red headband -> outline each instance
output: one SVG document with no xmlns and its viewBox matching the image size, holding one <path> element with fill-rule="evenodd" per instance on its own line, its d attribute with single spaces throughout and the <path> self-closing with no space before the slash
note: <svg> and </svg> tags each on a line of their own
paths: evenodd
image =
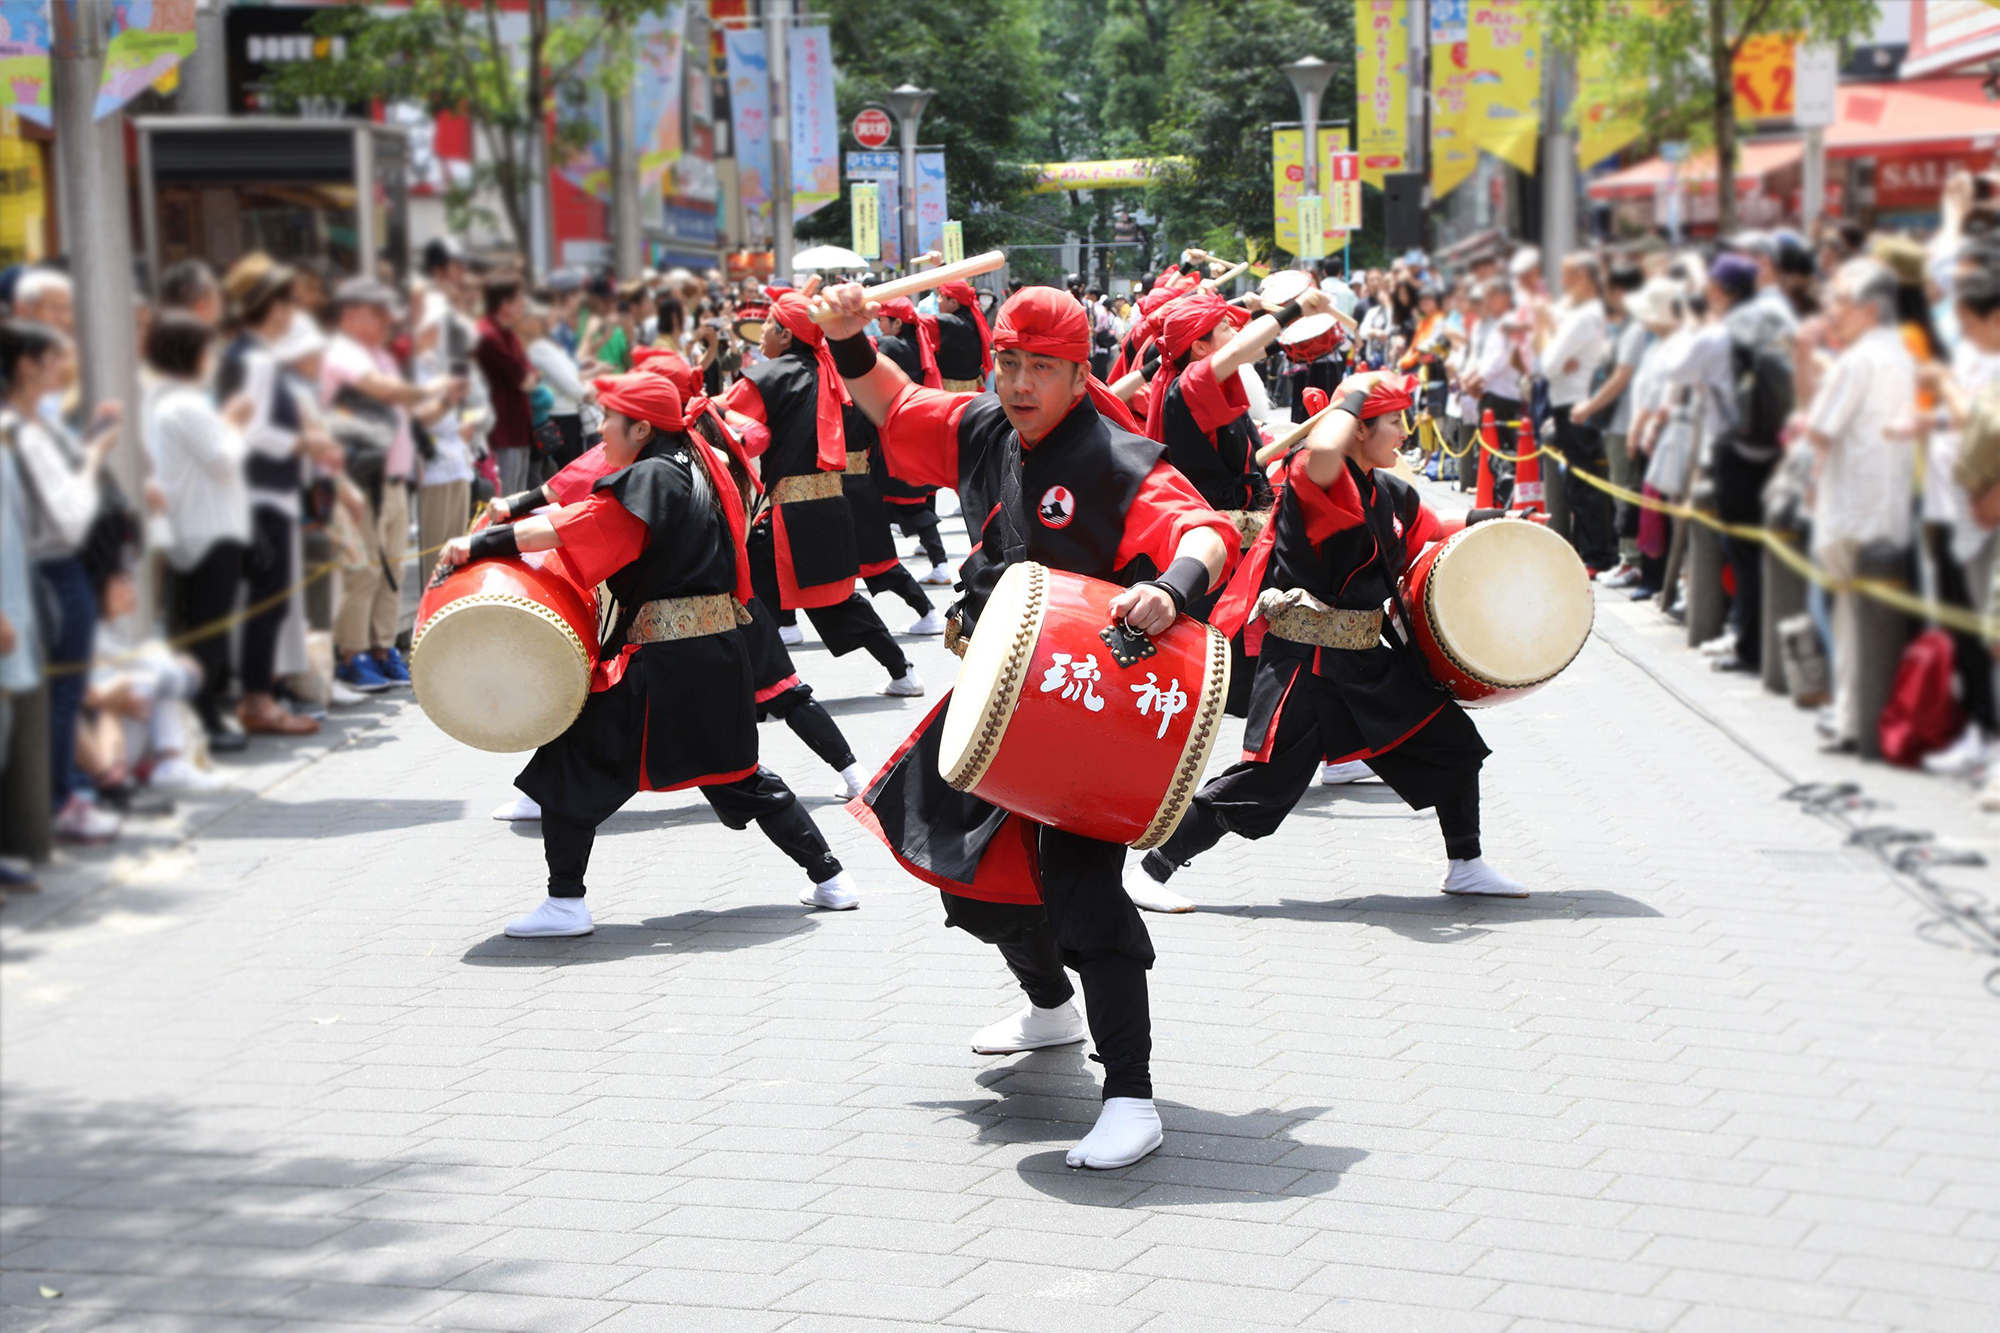
<svg viewBox="0 0 2000 1333">
<path fill-rule="evenodd" d="M 701 391 L 702 373 L 690 364 L 683 354 L 671 348 L 643 347 L 633 350 L 632 359 L 635 370 L 660 375 L 669 380 L 682 395 L 684 402 Z M 696 414 L 688 412 L 690 419 Z"/>
<path fill-rule="evenodd" d="M 909 298 L 897 298 L 882 305 L 880 314 L 909 326 L 905 335 L 915 343 L 918 351 L 923 386 L 931 388 L 942 388 L 942 380 L 936 364 L 936 353 L 939 337 L 935 319 L 921 316 Z"/>
<path fill-rule="evenodd" d="M 600 407 L 617 412 L 631 420 L 645 421 L 660 430 L 679 433 L 687 429 L 680 391 L 663 375 L 640 371 L 593 380 Z"/>
<path fill-rule="evenodd" d="M 993 335 L 988 326 L 974 289 L 967 281 L 954 280 L 942 284 L 936 289 L 939 295 L 955 300 L 968 311 L 980 336 L 982 351 L 982 374 L 990 374 L 993 369 L 992 353 L 994 348 Z"/>
<path fill-rule="evenodd" d="M 1365 421 L 1382 416 L 1406 411 L 1413 406 L 1419 382 L 1413 375 L 1378 374 L 1372 383 L 1366 384 L 1366 397 L 1362 406 L 1361 419 Z M 1350 393 L 1364 387 L 1363 376 L 1353 376 L 1341 382 L 1334 392 L 1333 400 L 1338 401 Z"/>
<path fill-rule="evenodd" d="M 1152 317 L 1157 324 L 1165 360 L 1149 388 L 1146 435 L 1155 440 L 1164 439 L 1164 414 L 1168 390 L 1179 374 L 1173 363 L 1190 350 L 1193 344 L 1226 322 L 1234 328 L 1248 322 L 1248 311 L 1231 306 L 1215 293 L 1207 291 L 1193 291 L 1174 300 Z"/>
<path fill-rule="evenodd" d="M 1026 287 L 1007 300 L 997 316 L 993 341 L 996 350 L 1016 350 L 1030 354 L 1045 355 L 1088 366 L 1091 350 L 1090 325 L 1081 305 L 1066 293 L 1052 287 Z M 1087 373 L 1087 393 L 1096 410 L 1115 426 L 1136 435 L 1141 428 L 1125 403 L 1116 397 L 1102 381 Z"/>
</svg>

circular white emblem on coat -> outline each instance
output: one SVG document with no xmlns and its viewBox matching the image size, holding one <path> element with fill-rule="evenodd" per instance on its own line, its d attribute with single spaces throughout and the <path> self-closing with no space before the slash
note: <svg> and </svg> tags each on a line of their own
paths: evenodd
<svg viewBox="0 0 2000 1333">
<path fill-rule="evenodd" d="M 1053 529 L 1065 528 L 1072 520 L 1076 509 L 1074 496 L 1064 486 L 1054 486 L 1044 493 L 1038 505 L 1038 516 L 1044 525 Z"/>
</svg>

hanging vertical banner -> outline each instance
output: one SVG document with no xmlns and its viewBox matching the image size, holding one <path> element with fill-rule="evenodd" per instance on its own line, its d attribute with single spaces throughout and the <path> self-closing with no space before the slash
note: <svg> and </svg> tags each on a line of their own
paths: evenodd
<svg viewBox="0 0 2000 1333">
<path fill-rule="evenodd" d="M 1789 120 L 1793 117 L 1796 74 L 1795 44 L 1792 37 L 1784 34 L 1754 34 L 1744 38 L 1732 63 L 1732 79 L 1735 115 L 1738 123 L 1747 124 L 1763 120 Z"/>
<path fill-rule="evenodd" d="M 52 122 L 52 97 L 49 24 L 44 0 L 0 0 L 0 81 L 4 81 L 6 106 L 19 116 L 47 128 Z"/>
<path fill-rule="evenodd" d="M 636 62 L 632 92 L 637 154 L 642 199 L 663 197 L 663 184 L 669 165 L 681 157 L 685 142 L 682 118 L 685 16 L 683 3 L 670 3 L 662 14 L 638 16 L 631 30 Z"/>
<path fill-rule="evenodd" d="M 37 145 L 11 134 L 0 135 L 0 265 L 31 263 L 44 259 L 44 221 L 47 210 L 47 195 L 41 169 L 41 154 Z M 17 129 L 19 124 L 10 118 L 10 128 Z"/>
<path fill-rule="evenodd" d="M 772 206 L 772 155 L 769 114 L 769 70 L 764 31 L 758 26 L 724 29 L 725 54 L 729 85 L 731 122 L 737 166 L 738 189 L 746 217 L 761 225 L 753 228 L 762 236 L 769 237 Z"/>
<path fill-rule="evenodd" d="M 1274 239 L 1279 247 L 1296 256 L 1304 253 L 1300 247 L 1299 201 L 1305 190 L 1304 147 L 1303 130 L 1298 128 L 1273 129 Z M 1333 178 L 1335 157 L 1349 151 L 1346 130 L 1341 126 L 1319 128 L 1320 164 L 1319 180 L 1323 191 Z M 1325 235 L 1324 210 L 1322 205 L 1322 255 L 1327 246 L 1338 246 L 1339 238 Z"/>
<path fill-rule="evenodd" d="M 940 247 L 943 227 L 948 213 L 944 152 L 919 152 L 915 157 L 916 179 L 916 235 L 911 246 L 912 255 L 919 255 Z"/>
<path fill-rule="evenodd" d="M 1469 130 L 1470 63 L 1469 59 L 1468 0 L 1430 0 L 1430 62 L 1431 122 L 1430 145 L 1432 197 L 1440 199 L 1471 175 L 1477 166 L 1477 149 Z"/>
<path fill-rule="evenodd" d="M 1587 49 L 1578 56 L 1577 121 L 1577 143 L 1579 168 L 1586 171 L 1644 136 L 1643 104 L 1644 84 L 1639 79 L 1617 76 L 1610 53 Z"/>
<path fill-rule="evenodd" d="M 891 151 L 850 151 L 845 154 L 845 177 L 851 181 L 872 181 L 878 186 L 881 248 L 880 259 L 887 265 L 898 266 L 902 263 L 900 171 L 900 153 Z"/>
<path fill-rule="evenodd" d="M 1470 6 L 1469 45 L 1470 89 L 1468 112 L 1474 144 L 1528 174 L 1535 173 L 1540 122 L 1543 53 L 1540 15 L 1529 0 L 1474 0 Z"/>
<path fill-rule="evenodd" d="M 127 0 L 111 7 L 112 34 L 104 53 L 101 79 L 92 117 L 100 120 L 123 107 L 177 67 L 195 48 L 195 0 Z"/>
<path fill-rule="evenodd" d="M 1301 259 L 1322 259 L 1327 254 L 1325 218 L 1322 197 L 1318 195 L 1301 195 L 1298 200 L 1297 215 L 1303 246 L 1297 253 Z"/>
<path fill-rule="evenodd" d="M 1325 229 L 1328 233 L 1344 233 L 1360 230 L 1362 225 L 1362 185 L 1365 169 L 1363 156 L 1355 151 L 1333 154 L 1323 185 Z"/>
<path fill-rule="evenodd" d="M 960 262 L 964 257 L 962 225 L 959 221 L 946 221 L 942 228 L 941 249 L 944 263 L 949 264 Z"/>
<path fill-rule="evenodd" d="M 794 222 L 805 217 L 839 198 L 839 124 L 835 102 L 835 72 L 828 27 L 794 27 L 788 33 L 787 70 L 790 89 L 790 117 Z"/>
<path fill-rule="evenodd" d="M 856 254 L 865 259 L 874 260 L 880 258 L 880 223 L 881 209 L 877 183 L 856 181 L 850 184 L 852 247 Z"/>
<path fill-rule="evenodd" d="M 1354 0 L 1356 31 L 1356 149 L 1361 157 L 1361 180 L 1380 188 L 1386 173 L 1404 171 L 1407 156 L 1409 56 L 1408 0 Z"/>
</svg>

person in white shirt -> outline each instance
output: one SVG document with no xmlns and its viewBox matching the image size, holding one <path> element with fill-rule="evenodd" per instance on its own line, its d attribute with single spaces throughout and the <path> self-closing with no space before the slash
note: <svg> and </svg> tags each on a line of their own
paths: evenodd
<svg viewBox="0 0 2000 1333">
<path fill-rule="evenodd" d="M 530 305 L 520 328 L 530 363 L 554 399 L 549 416 L 562 437 L 562 449 L 548 459 L 551 473 L 569 464 L 586 449 L 586 411 L 593 419 L 588 426 L 594 429 L 596 389 L 583 380 L 576 361 L 552 336 L 552 313 L 544 306 Z"/>
<path fill-rule="evenodd" d="M 1864 548 L 1908 548 L 1912 539 L 1912 477 L 1915 447 L 1895 427 L 1908 415 L 1916 390 L 1915 364 L 1897 329 L 1897 281 L 1892 272 L 1872 259 L 1847 261 L 1835 275 L 1829 295 L 1828 324 L 1843 349 L 1818 387 L 1807 416 L 1808 439 L 1821 458 L 1812 505 L 1811 555 L 1836 581 L 1857 576 Z M 1833 616 L 1835 745 L 1846 752 L 1857 749 L 1863 728 L 1874 721 L 1863 717 L 1859 693 L 1861 656 L 1858 592 L 1837 592 Z"/>
<path fill-rule="evenodd" d="M 1564 298 L 1556 310 L 1555 330 L 1541 354 L 1554 424 L 1554 446 L 1568 462 L 1562 481 L 1570 525 L 1565 534 L 1593 576 L 1617 565 L 1617 544 L 1610 494 L 1586 482 L 1586 476 L 1609 480 L 1608 462 L 1601 431 L 1573 410 L 1589 397 L 1592 380 L 1610 350 L 1603 296 L 1603 276 L 1594 258 L 1576 253 L 1563 259 L 1561 269 Z"/>
<path fill-rule="evenodd" d="M 1507 281 L 1496 278 L 1484 283 L 1478 294 L 1480 317 L 1473 335 L 1463 387 L 1475 404 L 1472 416 L 1477 431 L 1485 413 L 1491 412 L 1496 422 L 1495 445 L 1503 456 L 1489 460 L 1495 483 L 1495 503 L 1504 509 L 1511 499 L 1519 420 L 1525 415 L 1535 362 L 1529 344 L 1532 331 L 1525 315 L 1515 309 L 1514 291 Z"/>
<path fill-rule="evenodd" d="M 254 402 L 239 393 L 224 412 L 217 412 L 208 388 L 214 328 L 193 316 L 169 311 L 154 319 L 144 348 L 148 366 L 158 377 L 149 415 L 152 443 L 173 537 L 168 560 L 176 572 L 171 630 L 182 636 L 227 618 L 234 610 L 241 590 L 251 530 L 248 489 L 244 471 L 247 449 L 242 432 L 254 413 Z M 219 702 L 230 684 L 230 635 L 214 633 L 196 638 L 188 645 L 204 676 L 191 703 L 213 741 L 228 734 Z"/>
<path fill-rule="evenodd" d="M 432 452 L 421 461 L 421 479 L 418 491 L 419 580 L 427 586 L 444 542 L 464 533 L 471 518 L 471 485 L 475 475 L 471 449 L 466 439 L 463 412 L 449 408 L 428 425 Z M 419 382 L 445 381 L 451 376 L 451 361 L 444 334 L 458 317 L 447 302 L 428 303 L 413 340 L 412 370 Z"/>
</svg>

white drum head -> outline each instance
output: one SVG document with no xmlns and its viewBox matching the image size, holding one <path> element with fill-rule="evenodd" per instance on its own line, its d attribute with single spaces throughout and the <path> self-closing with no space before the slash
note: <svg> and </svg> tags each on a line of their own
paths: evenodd
<svg viewBox="0 0 2000 1333">
<path fill-rule="evenodd" d="M 1472 673 L 1502 688 L 1533 685 L 1561 671 L 1582 649 L 1593 623 L 1594 603 L 1587 571 L 1569 543 L 1546 528 L 1524 520 L 1492 520 L 1470 527 L 1435 561 L 1426 593 L 1433 627 L 1447 651 Z"/>
<path fill-rule="evenodd" d="M 1305 316 L 1295 321 L 1280 333 L 1278 341 L 1285 345 L 1295 345 L 1321 336 L 1333 328 L 1337 318 L 1332 314 L 1318 314 Z"/>
<path fill-rule="evenodd" d="M 578 715 L 589 692 L 590 662 L 582 644 L 549 613 L 475 595 L 449 605 L 427 621 L 410 660 L 413 690 L 426 714 L 444 732 L 466 745 L 493 752 L 517 752 L 536 748 L 558 737 Z"/>
<path fill-rule="evenodd" d="M 1259 293 L 1267 301 L 1281 305 L 1297 298 L 1312 286 L 1311 276 L 1300 269 L 1283 269 L 1270 274 L 1260 282 Z"/>
<path fill-rule="evenodd" d="M 941 727 L 939 761 L 940 775 L 958 790 L 969 790 L 984 776 L 1016 706 L 1040 632 L 1046 601 L 1046 568 L 1033 562 L 1021 562 L 1004 570 L 976 623 Z"/>
</svg>

